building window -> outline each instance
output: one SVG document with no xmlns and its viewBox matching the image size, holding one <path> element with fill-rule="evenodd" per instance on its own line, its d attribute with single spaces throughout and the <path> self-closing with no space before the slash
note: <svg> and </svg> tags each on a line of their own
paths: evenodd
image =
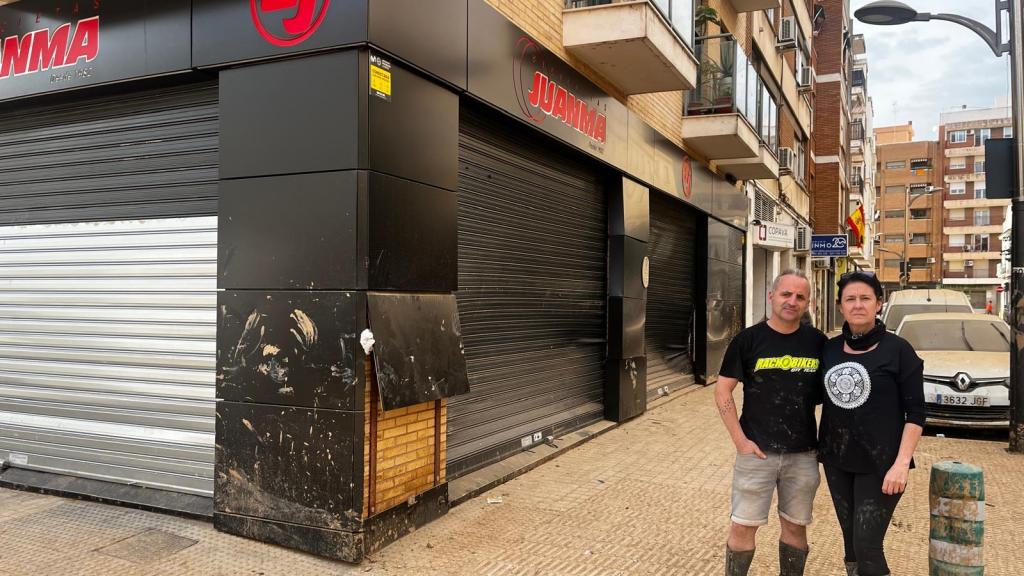
<svg viewBox="0 0 1024 576">
<path fill-rule="evenodd" d="M 885 267 L 887 268 L 900 269 L 901 261 L 897 259 L 885 259 Z"/>
<path fill-rule="evenodd" d="M 797 137 L 798 138 L 794 138 L 794 149 L 795 165 L 793 171 L 793 175 L 799 183 L 805 183 L 806 165 L 806 146 L 805 142 Z"/>
<path fill-rule="evenodd" d="M 957 130 L 949 133 L 949 142 L 954 144 L 959 143 L 965 143 L 967 140 L 967 134 L 966 130 Z"/>
<path fill-rule="evenodd" d="M 950 169 L 966 169 L 966 157 L 957 157 L 955 158 L 951 158 L 949 164 Z"/>
<path fill-rule="evenodd" d="M 949 184 L 949 191 L 950 195 L 964 195 L 966 192 L 966 182 L 953 182 Z"/>
<path fill-rule="evenodd" d="M 922 219 L 926 219 L 930 218 L 930 209 L 911 209 L 911 219 L 917 220 Z"/>
<path fill-rule="evenodd" d="M 889 210 L 885 212 L 885 218 L 890 219 L 902 219 L 904 216 L 904 212 L 901 210 Z"/>
<path fill-rule="evenodd" d="M 897 185 L 899 186 L 886 186 L 885 191 L 888 194 L 896 193 L 903 194 L 907 191 L 905 186 Z"/>
<path fill-rule="evenodd" d="M 912 268 L 928 268 L 927 258 L 923 257 L 916 257 L 914 258 L 908 258 L 908 265 Z"/>
<path fill-rule="evenodd" d="M 986 141 L 991 138 L 991 129 L 987 128 L 979 129 L 976 146 L 983 146 Z"/>
<path fill-rule="evenodd" d="M 952 260 L 947 262 L 947 267 L 948 271 L 953 272 L 964 272 L 964 260 Z"/>
<path fill-rule="evenodd" d="M 1012 138 L 1013 136 L 1013 130 L 1012 126 L 1007 126 L 1003 128 L 1003 138 Z"/>
<path fill-rule="evenodd" d="M 910 244 L 929 244 L 929 235 L 926 233 L 912 233 L 910 239 Z"/>
<path fill-rule="evenodd" d="M 953 234 L 949 236 L 949 247 L 960 247 L 964 246 L 965 242 L 965 235 L 961 234 Z"/>
<path fill-rule="evenodd" d="M 978 252 L 987 252 L 989 249 L 989 235 L 985 234 L 976 234 L 972 236 L 970 245 L 973 251 Z"/>
<path fill-rule="evenodd" d="M 986 199 L 986 189 L 984 183 L 976 182 L 974 188 L 974 199 Z"/>
<path fill-rule="evenodd" d="M 958 209 L 949 209 L 949 220 L 954 221 L 963 221 L 966 217 L 965 209 L 960 208 Z M 961 245 L 962 243 L 962 237 L 961 239 Z"/>
<path fill-rule="evenodd" d="M 973 221 L 975 226 L 985 226 L 990 224 L 990 213 L 988 208 L 975 208 L 974 211 L 974 217 Z"/>
<path fill-rule="evenodd" d="M 904 241 L 904 237 L 901 235 L 885 235 L 884 239 L 885 243 L 901 243 Z"/>
<path fill-rule="evenodd" d="M 931 163 L 930 159 L 924 158 L 926 159 L 911 159 L 910 164 L 910 170 L 923 170 L 931 168 Z"/>
<path fill-rule="evenodd" d="M 906 166 L 906 161 L 892 161 L 886 162 L 885 167 L 887 169 L 904 169 Z"/>
<path fill-rule="evenodd" d="M 976 160 L 974 163 L 974 173 L 983 173 L 985 170 L 985 164 L 984 160 Z"/>
</svg>

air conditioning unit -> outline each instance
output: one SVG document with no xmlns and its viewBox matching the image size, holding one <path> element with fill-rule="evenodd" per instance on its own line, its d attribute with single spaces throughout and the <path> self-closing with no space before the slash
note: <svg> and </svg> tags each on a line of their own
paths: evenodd
<svg viewBox="0 0 1024 576">
<path fill-rule="evenodd" d="M 812 269 L 831 269 L 831 258 L 812 258 Z"/>
<path fill-rule="evenodd" d="M 968 245 L 966 244 L 962 246 L 964 252 L 969 252 L 973 251 L 973 245 Z"/>
<path fill-rule="evenodd" d="M 805 226 L 797 226 L 796 229 L 794 250 L 797 252 L 808 252 L 810 249 L 810 243 L 811 235 L 809 227 Z"/>
<path fill-rule="evenodd" d="M 785 51 L 796 48 L 797 42 L 797 23 L 795 17 L 790 16 L 781 18 L 781 23 L 779 29 L 777 43 L 777 49 Z"/>
<path fill-rule="evenodd" d="M 779 147 L 779 165 L 780 171 L 792 172 L 795 165 L 796 159 L 794 149 L 787 147 Z"/>
<path fill-rule="evenodd" d="M 802 92 L 809 91 L 813 88 L 814 76 L 815 78 L 814 70 L 809 66 L 803 66 L 799 71 L 797 81 L 798 90 Z"/>
<path fill-rule="evenodd" d="M 932 257 L 927 258 L 927 264 L 932 264 L 936 263 L 936 258 Z"/>
<path fill-rule="evenodd" d="M 966 260 L 964 263 L 965 267 L 973 267 L 974 265 L 974 261 L 972 260 Z"/>
</svg>

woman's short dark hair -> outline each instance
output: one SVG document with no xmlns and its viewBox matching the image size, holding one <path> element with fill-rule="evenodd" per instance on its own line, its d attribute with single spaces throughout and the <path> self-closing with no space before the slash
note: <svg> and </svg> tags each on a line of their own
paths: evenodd
<svg viewBox="0 0 1024 576">
<path fill-rule="evenodd" d="M 851 283 L 858 282 L 866 284 L 873 289 L 877 299 L 881 301 L 883 298 L 883 289 L 881 283 L 873 272 L 861 271 L 855 271 L 846 273 L 840 276 L 838 284 L 839 291 L 837 301 L 841 301 L 842 295 L 845 287 Z"/>
</svg>

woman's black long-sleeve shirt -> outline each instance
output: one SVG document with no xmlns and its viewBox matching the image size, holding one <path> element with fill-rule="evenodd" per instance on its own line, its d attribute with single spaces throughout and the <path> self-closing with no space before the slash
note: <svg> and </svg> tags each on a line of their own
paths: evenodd
<svg viewBox="0 0 1024 576">
<path fill-rule="evenodd" d="M 851 354 L 844 351 L 844 338 L 840 335 L 828 341 L 823 349 L 823 408 L 819 436 L 819 460 L 851 472 L 866 473 L 874 472 L 884 476 L 894 463 L 898 454 L 905 423 L 926 424 L 923 387 L 923 362 L 907 341 L 891 333 L 885 333 L 874 350 L 861 354 Z"/>
</svg>

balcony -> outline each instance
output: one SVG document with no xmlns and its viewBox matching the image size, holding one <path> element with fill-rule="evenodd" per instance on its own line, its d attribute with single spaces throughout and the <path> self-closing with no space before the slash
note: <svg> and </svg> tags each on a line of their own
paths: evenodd
<svg viewBox="0 0 1024 576">
<path fill-rule="evenodd" d="M 752 12 L 769 9 L 778 9 L 780 6 L 780 0 L 729 0 L 736 12 L 740 13 L 747 12 Z"/>
<path fill-rule="evenodd" d="M 693 89 L 697 77 L 697 60 L 688 46 L 693 32 L 693 3 L 689 0 L 566 0 L 563 16 L 563 44 L 567 51 L 602 75 L 625 94 L 636 94 Z"/>
<path fill-rule="evenodd" d="M 945 174 L 944 179 L 945 183 L 962 182 L 968 182 L 985 181 L 985 172 L 964 172 L 966 173 L 954 174 Z"/>
<path fill-rule="evenodd" d="M 944 247 L 942 257 L 944 261 L 968 261 L 966 260 L 978 261 L 1001 260 L 1003 255 L 999 252 L 993 251 L 963 251 L 964 246 L 949 246 Z"/>
<path fill-rule="evenodd" d="M 967 146 L 969 147 L 945 148 L 944 152 L 944 156 L 948 158 L 957 157 L 984 157 L 985 153 L 984 146 Z"/>
<path fill-rule="evenodd" d="M 967 223 L 962 226 L 943 226 L 943 234 L 947 235 L 968 234 L 1001 234 L 1004 228 L 1001 224 L 989 225 L 973 225 Z"/>
<path fill-rule="evenodd" d="M 1011 199 L 996 199 L 978 198 L 976 199 L 948 200 L 943 200 L 943 208 L 947 209 L 968 208 L 999 207 L 1009 207 L 1011 203 Z"/>
<path fill-rule="evenodd" d="M 778 177 L 779 165 L 775 155 L 778 106 L 740 47 L 731 35 L 717 35 L 698 39 L 695 45 L 699 61 L 699 82 L 687 96 L 681 134 L 685 142 L 703 156 L 716 162 L 721 169 L 739 179 L 769 179 Z"/>
</svg>

